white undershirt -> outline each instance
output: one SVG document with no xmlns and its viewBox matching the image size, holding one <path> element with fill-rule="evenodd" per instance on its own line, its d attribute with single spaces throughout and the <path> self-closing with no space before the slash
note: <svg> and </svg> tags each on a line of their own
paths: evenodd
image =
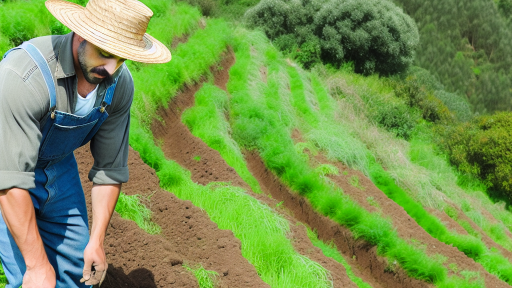
<svg viewBox="0 0 512 288">
<path fill-rule="evenodd" d="M 80 116 L 84 116 L 88 114 L 94 107 L 95 101 L 96 99 L 98 84 L 93 91 L 89 93 L 86 97 L 84 97 L 77 93 L 78 96 L 74 115 Z"/>
</svg>

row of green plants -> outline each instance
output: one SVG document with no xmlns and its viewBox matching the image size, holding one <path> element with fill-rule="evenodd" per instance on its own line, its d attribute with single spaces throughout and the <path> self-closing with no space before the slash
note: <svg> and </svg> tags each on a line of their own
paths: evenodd
<svg viewBox="0 0 512 288">
<path fill-rule="evenodd" d="M 141 201 L 142 196 L 138 195 L 127 195 L 121 192 L 119 196 L 118 201 L 116 205 L 115 210 L 122 218 L 134 221 L 139 227 L 149 234 L 155 235 L 161 233 L 161 227 L 155 223 L 151 221 L 152 211 L 147 208 Z"/>
<path fill-rule="evenodd" d="M 298 254 L 286 236 L 289 230 L 287 221 L 279 216 L 267 206 L 263 205 L 240 188 L 232 186 L 226 183 L 212 183 L 207 186 L 198 185 L 191 180 L 190 172 L 185 170 L 175 162 L 166 159 L 161 149 L 156 146 L 150 133 L 142 129 L 138 124 L 132 124 L 130 140 L 132 147 L 139 152 L 143 160 L 155 169 L 162 188 L 171 191 L 181 199 L 189 200 L 195 205 L 206 211 L 211 219 L 218 224 L 220 229 L 230 229 L 241 242 L 242 246 L 242 254 L 256 269 L 261 278 L 272 287 L 331 287 L 332 283 L 326 270 L 318 264 L 305 257 Z"/>
<path fill-rule="evenodd" d="M 217 150 L 221 155 L 228 165 L 235 169 L 242 179 L 251 187 L 252 191 L 258 194 L 262 192 L 258 182 L 249 171 L 243 155 L 237 143 L 230 137 L 231 131 L 229 124 L 225 118 L 225 114 L 229 112 L 229 102 L 227 93 L 216 86 L 206 82 L 201 89 L 194 94 L 195 101 L 194 106 L 183 112 L 182 119 L 194 136 L 198 137 L 211 148 Z"/>
<path fill-rule="evenodd" d="M 225 22 L 217 20 L 207 20 L 205 30 L 198 30 L 190 36 L 187 42 L 178 46 L 173 54 L 174 65 L 163 66 L 157 71 L 155 66 L 140 67 L 133 75 L 135 83 L 143 86 L 135 97 L 144 98 L 140 103 L 134 103 L 132 110 L 133 120 L 131 124 L 130 145 L 138 151 L 145 162 L 156 170 L 161 186 L 165 189 L 172 192 L 182 199 L 187 199 L 207 212 L 212 220 L 218 224 L 221 229 L 230 229 L 242 242 L 242 253 L 255 267 L 262 279 L 273 287 L 331 287 L 330 275 L 320 265 L 296 253 L 286 235 L 288 230 L 287 222 L 270 209 L 245 193 L 242 189 L 223 183 L 212 183 L 206 187 L 194 183 L 190 178 L 190 172 L 183 169 L 177 163 L 167 160 L 161 149 L 156 146 L 149 128 L 151 121 L 155 119 L 155 112 L 159 106 L 166 106 L 178 89 L 184 85 L 199 81 L 202 77 L 211 78 L 209 67 L 219 61 L 227 45 L 227 39 L 232 35 Z M 157 77 L 156 72 L 165 76 L 155 82 L 147 83 L 148 74 Z M 196 123 L 190 118 L 191 123 Z M 220 91 L 210 90 L 216 93 Z"/>
<path fill-rule="evenodd" d="M 264 37 L 252 36 L 256 33 L 243 31 L 246 40 L 233 46 L 238 60 L 230 71 L 230 78 L 228 89 L 232 97 L 230 119 L 233 129 L 233 137 L 247 150 L 257 148 L 266 165 L 270 169 L 294 190 L 309 199 L 313 206 L 323 214 L 350 228 L 356 237 L 361 238 L 378 247 L 378 252 L 390 259 L 390 263 L 397 263 L 413 277 L 431 282 L 441 287 L 452 287 L 456 281 L 457 287 L 482 286 L 480 281 L 470 282 L 457 277 L 448 277 L 447 269 L 441 264 L 445 260 L 441 255 L 430 259 L 423 250 L 398 237 L 390 222 L 379 215 L 367 212 L 339 190 L 329 185 L 317 174 L 308 165 L 295 151 L 290 128 L 297 124 L 293 109 L 285 96 L 279 91 L 288 90 L 277 88 L 270 83 L 279 86 L 287 68 L 277 51 L 269 45 L 263 45 L 254 41 L 266 41 Z M 251 63 L 251 51 L 258 50 L 259 44 L 265 48 L 259 52 L 266 56 L 268 73 L 267 80 L 268 86 L 255 84 L 246 80 L 254 78 L 251 73 L 258 73 L 259 69 L 258 63 Z M 290 85 L 293 92 L 293 84 Z"/>
<path fill-rule="evenodd" d="M 374 184 L 381 190 L 391 199 L 404 208 L 407 213 L 422 227 L 433 237 L 449 245 L 453 245 L 463 252 L 469 257 L 481 264 L 488 271 L 508 283 L 512 284 L 512 266 L 506 258 L 501 255 L 498 251 L 489 250 L 481 240 L 472 236 L 461 235 L 448 230 L 440 220 L 429 213 L 419 204 L 412 199 L 403 189 L 396 185 L 393 178 L 384 170 L 380 164 L 376 162 L 374 156 L 368 152 L 368 164 L 369 176 Z M 321 116 L 314 112 L 314 105 L 310 104 L 315 102 L 313 93 L 308 101 L 305 91 L 304 83 L 308 79 L 302 79 L 296 69 L 292 67 L 288 69 L 291 84 L 292 104 L 296 109 L 299 115 L 304 121 L 302 127 L 307 126 L 305 131 L 314 130 L 318 133 L 331 133 L 324 130 L 327 125 L 319 124 Z M 359 147 L 364 147 L 363 143 Z"/>
<path fill-rule="evenodd" d="M 460 210 L 489 234 L 493 240 L 508 248 L 507 240 L 496 226 L 492 229 L 486 222 L 494 221 L 483 216 L 481 211 L 486 210 L 505 227 L 510 230 L 512 222 L 512 217 L 504 202 L 493 203 L 486 194 L 487 187 L 476 179 L 461 173 L 450 166 L 447 156 L 439 149 L 432 127 L 443 127 L 423 121 L 416 122 L 410 131 L 411 138 L 409 142 L 399 139 L 375 126 L 372 112 L 387 106 L 394 106 L 396 101 L 403 100 L 396 97 L 393 88 L 386 79 L 373 76 L 369 77 L 362 77 L 349 71 L 331 71 L 318 69 L 317 73 L 325 80 L 331 91 L 338 91 L 337 102 L 337 108 L 343 111 L 345 117 L 339 118 L 340 122 L 362 141 L 391 174 L 394 180 L 424 206 L 443 210 L 447 204 L 446 197 Z M 366 173 L 365 167 L 356 167 Z M 353 149 L 358 150 L 360 146 L 355 145 Z"/>
</svg>

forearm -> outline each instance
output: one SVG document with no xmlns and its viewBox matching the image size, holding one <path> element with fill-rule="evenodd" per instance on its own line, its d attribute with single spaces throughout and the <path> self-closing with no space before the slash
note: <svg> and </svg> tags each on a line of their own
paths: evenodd
<svg viewBox="0 0 512 288">
<path fill-rule="evenodd" d="M 4 220 L 23 256 L 28 270 L 39 266 L 48 264 L 48 260 L 41 237 L 40 236 L 35 215 L 35 212 L 32 200 L 28 191 L 23 189 L 14 188 L 0 191 L 0 206 Z"/>
<path fill-rule="evenodd" d="M 92 225 L 90 242 L 102 244 L 104 240 L 106 231 L 116 205 L 119 195 L 121 187 L 121 183 L 116 185 L 94 185 L 91 192 L 92 202 Z"/>
</svg>

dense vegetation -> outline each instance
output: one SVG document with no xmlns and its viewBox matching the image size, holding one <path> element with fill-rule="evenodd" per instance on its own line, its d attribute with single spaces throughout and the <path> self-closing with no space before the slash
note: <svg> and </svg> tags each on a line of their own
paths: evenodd
<svg viewBox="0 0 512 288">
<path fill-rule="evenodd" d="M 338 66 L 346 62 L 353 62 L 357 73 L 361 73 L 367 75 L 377 73 L 384 75 L 394 74 L 405 71 L 413 61 L 415 48 L 419 40 L 415 22 L 390 1 L 365 0 L 297 1 L 271 0 L 263 0 L 257 5 L 246 12 L 246 19 L 250 26 L 261 27 L 268 37 L 275 41 L 276 45 L 285 51 L 291 52 L 298 61 L 309 67 L 320 61 Z"/>
<path fill-rule="evenodd" d="M 446 0 L 423 1 L 419 0 L 395 0 L 417 23 L 420 35 L 420 41 L 416 57 L 416 64 L 428 70 L 440 80 L 449 91 L 466 96 L 473 105 L 476 111 L 483 113 L 497 111 L 511 110 L 512 89 L 512 55 L 510 51 L 512 44 L 512 27 L 507 19 L 510 19 L 511 4 L 510 0 L 497 0 L 496 2 L 488 0 L 470 0 L 466 1 Z M 499 12 L 504 13 L 508 17 L 502 17 Z"/>
<path fill-rule="evenodd" d="M 451 162 L 458 166 L 460 171 L 478 176 L 485 181 L 486 184 L 498 193 L 497 197 L 504 196 L 510 201 L 512 198 L 512 153 L 511 149 L 512 137 L 512 114 L 503 112 L 490 116 L 481 116 L 468 123 L 459 124 L 458 126 L 448 128 L 444 133 L 443 142 L 449 154 Z"/>
</svg>

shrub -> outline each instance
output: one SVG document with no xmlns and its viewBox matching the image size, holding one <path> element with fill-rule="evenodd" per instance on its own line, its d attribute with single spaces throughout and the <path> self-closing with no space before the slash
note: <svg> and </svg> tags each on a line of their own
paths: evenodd
<svg viewBox="0 0 512 288">
<path fill-rule="evenodd" d="M 417 76 L 411 75 L 404 80 L 398 81 L 394 81 L 393 84 L 396 96 L 405 100 L 410 107 L 416 107 L 420 109 L 424 119 L 433 122 L 439 122 L 437 121 L 448 122 L 454 120 L 454 116 L 442 101 L 434 96 L 433 91 L 430 90 L 418 80 Z"/>
<path fill-rule="evenodd" d="M 464 123 L 446 130 L 444 145 L 448 152 L 452 163 L 457 166 L 460 171 L 478 176 L 494 189 L 503 193 L 510 199 L 512 199 L 512 149 L 509 147 L 512 142 L 512 113 L 503 112 L 490 116 L 481 116 L 468 123 Z"/>
<path fill-rule="evenodd" d="M 322 0 L 294 0 L 290 1 L 276 0 L 262 0 L 258 5 L 246 12 L 245 17 L 249 26 L 262 28 L 269 38 L 276 41 L 276 46 L 289 53 L 308 68 L 321 59 L 324 63 L 338 66 L 346 62 L 353 61 L 355 66 L 355 71 L 364 74 L 370 74 L 375 72 L 386 75 L 402 72 L 413 62 L 414 50 L 419 40 L 416 24 L 396 6 L 392 2 L 373 0 L 333 0 L 329 2 Z"/>
<path fill-rule="evenodd" d="M 274 39 L 292 32 L 294 26 L 291 22 L 290 16 L 293 12 L 290 7 L 290 5 L 281 0 L 263 0 L 253 8 L 248 10 L 245 15 L 246 20 L 249 26 L 258 27 L 262 28 L 265 33 L 270 39 Z"/>
<path fill-rule="evenodd" d="M 412 130 L 415 128 L 416 124 L 419 119 L 418 113 L 414 113 L 417 111 L 411 109 L 405 105 L 401 103 L 392 103 L 387 105 L 381 105 L 377 107 L 375 115 L 373 119 L 382 126 L 389 131 L 394 133 L 398 137 L 408 140 L 411 135 Z"/>
<path fill-rule="evenodd" d="M 366 0 L 333 0 L 327 4 L 316 14 L 314 23 L 316 34 L 322 40 L 322 57 L 325 62 L 337 64 L 347 61 L 353 61 L 355 65 L 355 72 L 367 75 L 376 72 L 380 74 L 387 75 L 403 72 L 412 62 L 414 58 L 414 51 L 419 41 L 418 29 L 414 21 L 399 8 L 390 1 Z"/>
</svg>

